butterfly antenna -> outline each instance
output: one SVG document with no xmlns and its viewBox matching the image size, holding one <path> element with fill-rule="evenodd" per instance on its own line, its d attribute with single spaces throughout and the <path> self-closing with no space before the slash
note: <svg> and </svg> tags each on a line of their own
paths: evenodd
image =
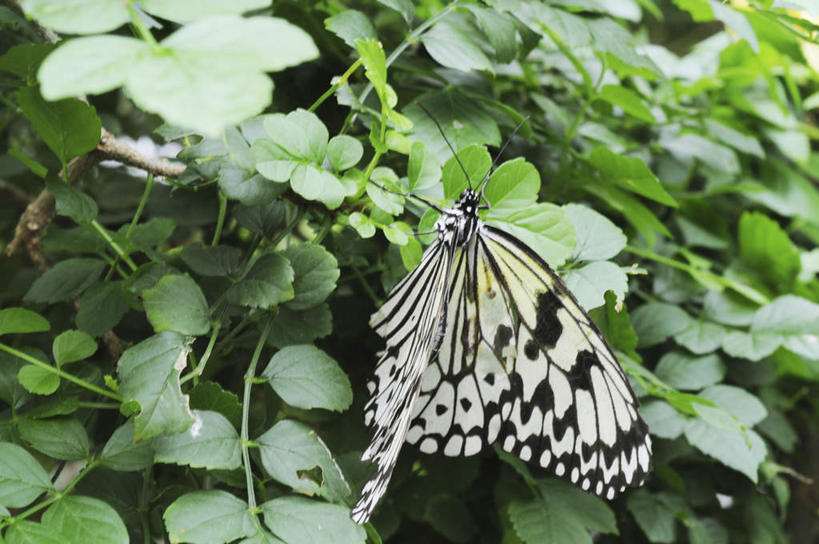
<svg viewBox="0 0 819 544">
<path fill-rule="evenodd" d="M 515 128 L 508 137 L 496 156 L 495 157 L 488 171 L 482 179 L 480 187 L 480 193 L 482 199 L 483 197 L 483 192 L 491 174 L 495 168 L 497 163 L 512 139 L 529 119 L 531 117 L 527 115 L 522 120 Z"/>
<path fill-rule="evenodd" d="M 471 181 L 467 172 L 459 157 L 458 156 L 456 151 L 446 136 L 440 124 L 426 107 L 418 101 L 414 103 L 419 106 L 428 117 L 433 121 L 442 137 L 451 151 L 453 155 L 464 175 L 470 189 L 472 189 Z"/>
<path fill-rule="evenodd" d="M 390 189 L 384 185 L 369 178 L 368 182 L 371 183 L 382 190 L 389 193 L 395 194 L 401 196 L 405 198 L 412 198 L 422 203 L 439 212 L 439 213 L 443 213 L 443 209 L 437 205 L 433 202 L 423 197 L 410 193 L 405 192 L 397 191 Z"/>
</svg>

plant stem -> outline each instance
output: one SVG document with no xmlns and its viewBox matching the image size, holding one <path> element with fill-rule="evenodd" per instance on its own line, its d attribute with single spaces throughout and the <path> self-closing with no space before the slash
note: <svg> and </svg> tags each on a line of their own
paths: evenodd
<svg viewBox="0 0 819 544">
<path fill-rule="evenodd" d="M 244 386 L 242 406 L 241 439 L 242 449 L 242 454 L 247 487 L 248 503 L 251 510 L 255 510 L 256 506 L 255 489 L 254 490 L 252 469 L 249 456 L 249 414 L 251 389 L 256 370 L 257 365 L 271 327 L 272 317 L 268 317 L 262 332 L 257 343 L 248 368 L 244 378 L 245 381 Z"/>
<path fill-rule="evenodd" d="M 635 255 L 655 261 L 688 273 L 695 279 L 701 277 L 731 290 L 758 304 L 765 304 L 769 302 L 768 297 L 751 287 L 710 272 L 650 251 L 632 246 L 626 246 L 625 250 Z"/>
<path fill-rule="evenodd" d="M 226 212 L 227 203 L 227 199 L 223 193 L 220 190 L 218 194 L 219 198 L 219 209 L 216 227 L 211 245 L 212 246 L 216 246 L 220 239 L 224 223 Z"/>
<path fill-rule="evenodd" d="M 200 377 L 210 357 L 218 335 L 221 326 L 220 322 L 213 325 L 210 339 L 205 351 L 194 369 L 180 380 L 180 384 L 184 384 L 191 379 Z"/>
<path fill-rule="evenodd" d="M 131 18 L 131 22 L 140 37 L 145 41 L 154 46 L 158 45 L 155 39 L 148 28 L 144 24 L 141 18 L 131 2 L 128 2 L 127 8 Z"/>
<path fill-rule="evenodd" d="M 132 272 L 138 268 L 128 255 L 112 238 L 105 228 L 95 219 L 91 221 L 91 225 L 112 248 L 115 252 L 128 266 Z"/>
<path fill-rule="evenodd" d="M 309 107 L 307 111 L 312 112 L 328 98 L 334 94 L 336 90 L 345 84 L 349 78 L 361 64 L 361 59 L 359 58 L 340 76 L 339 80 L 334 84 L 324 93 Z"/>
<path fill-rule="evenodd" d="M 599 77 L 592 87 L 588 87 L 587 97 L 573 120 L 571 125 L 567 131 L 565 137 L 566 144 L 570 147 L 571 141 L 575 134 L 588 109 L 595 98 L 597 96 L 599 87 L 602 82 L 607 69 L 604 61 L 601 66 L 601 71 Z"/>
<path fill-rule="evenodd" d="M 122 399 L 121 396 L 115 393 L 108 391 L 86 381 L 65 372 L 58 368 L 37 359 L 25 353 L 4 344 L 0 342 L 0 350 L 4 351 L 27 362 L 59 376 L 80 386 L 101 395 L 106 396 L 121 403 Z"/>
<path fill-rule="evenodd" d="M 148 173 L 145 187 L 136 211 L 126 232 L 126 238 L 130 238 L 132 232 L 139 220 L 146 204 L 152 189 L 154 178 L 152 173 Z"/>
</svg>

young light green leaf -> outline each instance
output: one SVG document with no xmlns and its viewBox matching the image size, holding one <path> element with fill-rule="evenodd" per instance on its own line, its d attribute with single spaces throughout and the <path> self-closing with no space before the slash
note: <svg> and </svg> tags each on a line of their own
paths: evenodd
<svg viewBox="0 0 819 544">
<path fill-rule="evenodd" d="M 783 340 L 786 348 L 808 359 L 819 359 L 819 305 L 802 297 L 791 295 L 786 295 L 777 298 L 757 311 L 753 318 L 751 325 L 751 335 L 779 335 Z"/>
<path fill-rule="evenodd" d="M 12 443 L 0 442 L 0 504 L 12 508 L 21 508 L 27 506 L 43 493 L 53 489 L 49 476 L 35 458 L 22 447 Z"/>
<path fill-rule="evenodd" d="M 359 141 L 352 137 L 347 135 L 338 135 L 330 139 L 327 146 L 327 158 L 335 171 L 340 172 L 348 169 L 354 166 L 360 161 L 363 154 L 363 147 Z"/>
<path fill-rule="evenodd" d="M 299 164 L 293 171 L 290 181 L 292 190 L 306 199 L 320 201 L 331 210 L 339 207 L 347 195 L 353 193 L 341 180 L 332 173 L 310 164 Z"/>
<path fill-rule="evenodd" d="M 563 205 L 564 212 L 574 227 L 576 242 L 572 258 L 579 261 L 590 260 L 605 260 L 614 257 L 626 246 L 627 240 L 621 229 L 612 223 L 608 218 L 596 211 L 585 206 L 574 204 Z"/>
<path fill-rule="evenodd" d="M 86 430 L 80 421 L 74 418 L 66 417 L 57 417 L 48 419 L 23 419 L 18 424 L 18 429 L 23 439 L 35 449 L 55 459 L 68 460 L 76 460 L 88 458 L 90 450 L 89 442 Z"/>
<path fill-rule="evenodd" d="M 0 335 L 39 332 L 48 331 L 50 327 L 49 321 L 36 312 L 20 307 L 11 307 L 0 310 Z"/>
<path fill-rule="evenodd" d="M 332 542 L 336 544 L 364 544 L 366 537 L 365 529 L 350 519 L 350 509 L 337 505 L 324 503 L 297 496 L 285 496 L 266 502 L 260 506 L 263 513 L 265 522 L 275 535 L 283 539 L 289 544 L 312 544 L 318 542 Z"/>
<path fill-rule="evenodd" d="M 347 9 L 324 20 L 324 24 L 325 28 L 343 40 L 350 48 L 356 48 L 356 40 L 366 40 L 368 39 L 377 40 L 377 34 L 370 19 L 363 13 L 357 10 L 351 9 Z"/>
<path fill-rule="evenodd" d="M 426 147 L 423 142 L 417 141 L 411 143 L 407 167 L 407 176 L 410 191 L 427 188 L 435 185 L 440 181 L 442 173 L 440 164 L 437 159 L 433 154 L 428 152 Z"/>
<path fill-rule="evenodd" d="M 213 542 L 230 542 L 240 538 L 252 536 L 256 531 L 248 504 L 227 492 L 221 490 L 192 491 L 179 497 L 167 508 L 163 516 L 168 533 L 172 540 L 197 544 L 209 544 Z"/>
<path fill-rule="evenodd" d="M 340 272 L 335 257 L 322 246 L 314 243 L 303 243 L 288 247 L 282 253 L 288 260 L 293 268 L 295 280 L 293 286 L 295 294 L 293 300 L 286 303 L 291 310 L 304 310 L 315 306 L 324 301 L 335 288 Z"/>
<path fill-rule="evenodd" d="M 96 343 L 92 337 L 81 331 L 75 330 L 69 330 L 63 332 L 55 338 L 52 348 L 52 352 L 54 359 L 58 366 L 85 359 L 93 355 L 97 349 Z"/>
<path fill-rule="evenodd" d="M 376 228 L 370 218 L 359 212 L 353 212 L 349 217 L 349 223 L 358 233 L 363 238 L 371 238 L 376 233 Z"/>
<path fill-rule="evenodd" d="M 523 209 L 536 203 L 540 184 L 540 176 L 535 167 L 523 158 L 517 158 L 503 163 L 493 172 L 486 186 L 484 195 L 491 205 L 493 214 L 502 215 Z M 473 179 L 473 185 L 484 181 Z"/>
<path fill-rule="evenodd" d="M 260 257 L 242 279 L 228 289 L 227 294 L 227 299 L 236 304 L 251 307 L 269 308 L 294 297 L 294 290 L 293 286 L 294 272 L 288 260 L 280 254 L 270 253 Z"/>
<path fill-rule="evenodd" d="M 618 299 L 623 299 L 628 289 L 628 284 L 625 272 L 617 265 L 610 261 L 593 261 L 579 268 L 572 269 L 565 277 L 566 284 L 584 309 L 588 310 L 599 307 L 605 303 L 605 292 L 613 291 Z"/>
<path fill-rule="evenodd" d="M 54 303 L 79 295 L 99 278 L 105 266 L 104 260 L 85 258 L 71 258 L 59 262 L 34 281 L 24 297 L 24 301 L 38 303 Z"/>
<path fill-rule="evenodd" d="M 217 15 L 230 14 L 241 14 L 248 11 L 264 8 L 270 5 L 269 0 L 234 0 L 226 3 L 219 0 L 141 0 L 140 4 L 148 12 L 159 17 L 180 23 Z"/>
<path fill-rule="evenodd" d="M 182 393 L 179 380 L 181 371 L 185 366 L 190 348 L 180 334 L 173 332 L 162 332 L 138 343 L 124 352 L 118 362 L 118 372 L 121 392 L 124 402 L 136 402 L 140 408 L 135 420 L 135 440 L 144 440 L 163 433 L 176 433 L 184 431 L 193 423 L 193 418 L 188 406 L 188 398 Z"/>
<path fill-rule="evenodd" d="M 90 34 L 101 33 L 113 30 L 129 21 L 130 17 L 126 5 L 108 0 L 85 0 L 81 2 L 64 2 L 60 0 L 23 0 L 19 3 L 29 16 L 35 18 L 42 24 L 59 32 L 74 34 Z"/>
<path fill-rule="evenodd" d="M 643 160 L 637 157 L 629 157 L 617 154 L 602 146 L 594 148 L 589 157 L 591 163 L 600 173 L 603 180 L 613 182 L 625 189 L 668 206 L 677 207 L 677 203 L 666 191 L 658 179 L 648 167 Z M 621 87 L 617 89 L 625 89 Z"/>
<path fill-rule="evenodd" d="M 387 72 L 385 55 L 382 46 L 376 39 L 369 38 L 362 40 L 355 40 L 355 46 L 357 51 L 365 68 L 365 74 L 367 78 L 371 83 L 384 107 L 391 108 L 394 104 L 390 105 L 387 80 Z"/>
<path fill-rule="evenodd" d="M 298 491 L 308 494 L 319 494 L 334 502 L 343 502 L 350 496 L 351 490 L 329 449 L 313 430 L 301 423 L 290 420 L 281 420 L 255 440 L 259 447 L 262 465 L 272 478 Z M 309 471 L 315 467 L 321 468 L 320 478 L 317 482 L 301 473 Z"/>
<path fill-rule="evenodd" d="M 142 292 L 143 301 L 147 317 L 156 332 L 169 331 L 174 331 L 187 335 L 202 335 L 207 333 L 210 328 L 208 305 L 203 293 L 197 284 L 189 276 L 175 275 L 166 275 L 153 287 Z"/>
<path fill-rule="evenodd" d="M 444 197 L 448 200 L 457 199 L 463 190 L 469 187 L 476 188 L 490 169 L 492 162 L 490 155 L 485 147 L 478 145 L 471 145 L 457 151 L 458 160 L 453 156 L 449 157 L 442 169 L 442 180 L 444 187 Z M 507 178 L 495 195 L 501 197 L 508 192 L 511 179 Z M 511 169 L 506 174 L 512 173 Z"/>
<path fill-rule="evenodd" d="M 19 369 L 16 377 L 19 382 L 28 392 L 40 395 L 50 395 L 58 389 L 60 384 L 60 377 L 55 373 L 36 365 L 28 364 Z"/>
<path fill-rule="evenodd" d="M 348 408 L 352 401 L 352 392 L 349 380 L 336 361 L 314 346 L 306 345 L 285 347 L 275 354 L 270 360 L 262 375 L 266 379 L 277 394 L 288 404 L 302 409 L 321 408 L 337 411 L 342 411 Z"/>
<path fill-rule="evenodd" d="M 238 434 L 233 426 L 224 416 L 217 412 L 193 410 L 194 423 L 185 431 L 180 433 L 161 436 L 154 440 L 155 460 L 161 463 L 172 463 L 198 468 L 232 470 L 241 467 L 241 445 Z"/>
</svg>

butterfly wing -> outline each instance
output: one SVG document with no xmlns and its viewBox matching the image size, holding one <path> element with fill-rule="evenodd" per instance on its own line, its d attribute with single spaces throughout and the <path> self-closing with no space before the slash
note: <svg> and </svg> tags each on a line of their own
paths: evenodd
<svg viewBox="0 0 819 544">
<path fill-rule="evenodd" d="M 444 300 L 448 291 L 450 274 L 455 251 L 450 243 L 439 240 L 427 248 L 420 264 L 394 287 L 384 304 L 371 318 L 371 325 L 378 334 L 385 338 L 387 348 L 381 355 L 372 379 L 368 384 L 371 396 L 365 408 L 365 423 L 374 430 L 373 439 L 361 459 L 376 462 L 376 470 L 363 487 L 361 497 L 352 512 L 352 518 L 360 524 L 366 521 L 385 490 L 409 426 L 412 407 L 418 395 L 420 379 L 432 353 L 440 341 L 439 327 L 445 320 Z"/>
<path fill-rule="evenodd" d="M 609 499 L 628 485 L 640 485 L 650 468 L 651 441 L 645 424 L 636 412 L 638 402 L 620 366 L 598 330 L 556 274 L 529 248 L 516 238 L 484 224 L 467 248 L 467 266 L 455 268 L 446 333 L 438 354 L 425 371 L 407 440 L 426 452 L 442 451 L 447 455 L 472 455 L 495 440 L 525 461 L 543 468 Z"/>
</svg>

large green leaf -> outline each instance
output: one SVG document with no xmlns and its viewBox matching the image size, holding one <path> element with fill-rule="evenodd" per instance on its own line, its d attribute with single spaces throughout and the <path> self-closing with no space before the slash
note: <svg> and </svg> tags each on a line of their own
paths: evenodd
<svg viewBox="0 0 819 544">
<path fill-rule="evenodd" d="M 273 356 L 262 374 L 279 396 L 290 405 L 300 408 L 322 408 L 330 410 L 342 411 L 348 408 L 352 401 L 352 392 L 349 380 L 336 361 L 319 349 L 309 345 L 287 346 Z"/>
</svg>

